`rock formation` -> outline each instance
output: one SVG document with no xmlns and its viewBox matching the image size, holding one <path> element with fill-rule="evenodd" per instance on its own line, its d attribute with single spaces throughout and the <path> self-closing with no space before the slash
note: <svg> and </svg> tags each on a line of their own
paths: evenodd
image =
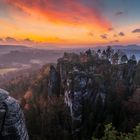
<svg viewBox="0 0 140 140">
<path fill-rule="evenodd" d="M 133 59 L 120 63 L 121 60 L 121 53 L 117 51 L 112 51 L 109 47 L 109 49 L 102 51 L 101 50 L 97 52 L 90 50 L 83 52 L 79 54 L 73 53 L 64 53 L 63 57 L 58 59 L 57 66 L 50 65 L 44 66 L 33 83 L 26 95 L 29 99 L 34 99 L 34 102 L 38 108 L 41 113 L 43 104 L 45 109 L 48 99 L 51 101 L 52 97 L 64 97 L 64 101 L 67 106 L 68 107 L 72 122 L 71 121 L 72 127 L 71 129 L 73 140 L 91 140 L 93 132 L 100 133 L 100 131 L 105 122 L 113 122 L 116 126 L 122 123 L 126 123 L 129 121 L 122 115 L 126 112 L 123 111 L 131 107 L 131 104 L 138 95 L 139 97 L 139 90 L 135 88 L 134 79 L 136 80 L 135 72 L 138 76 L 139 70 L 136 65 L 136 61 Z M 129 97 L 133 97 L 133 100 L 128 100 Z M 140 102 L 135 100 L 137 104 Z M 136 94 L 132 96 L 133 92 Z M 138 72 L 136 73 L 136 67 Z M 118 112 L 119 109 L 120 115 Z"/>
<path fill-rule="evenodd" d="M 25 124 L 24 116 L 19 104 L 16 100 L 8 95 L 8 92 L 2 89 L 0 89 L 0 121 L 1 135 L 4 140 L 28 140 L 28 135 Z"/>
<path fill-rule="evenodd" d="M 74 140 L 82 140 L 80 139 L 86 140 L 91 139 L 92 134 L 94 125 L 97 126 L 99 122 L 94 122 L 96 117 L 101 121 L 100 119 L 106 111 L 106 104 L 108 101 L 108 93 L 117 94 L 114 96 L 118 96 L 118 98 L 123 98 L 127 92 L 127 95 L 131 95 L 133 91 L 133 81 L 135 73 L 136 66 L 136 62 L 130 59 L 127 64 L 119 64 L 119 56 L 118 52 L 107 52 L 104 50 L 101 57 L 94 51 L 89 50 L 84 53 L 80 53 L 80 55 L 76 55 L 74 53 L 65 55 L 58 60 L 58 65 L 60 76 L 61 81 L 61 85 L 60 89 L 64 89 L 59 93 L 64 94 L 65 99 L 65 103 L 67 104 L 70 109 L 72 120 L 72 131 Z M 77 57 L 71 57 L 75 56 Z M 113 59 L 108 59 L 111 58 Z"/>
</svg>

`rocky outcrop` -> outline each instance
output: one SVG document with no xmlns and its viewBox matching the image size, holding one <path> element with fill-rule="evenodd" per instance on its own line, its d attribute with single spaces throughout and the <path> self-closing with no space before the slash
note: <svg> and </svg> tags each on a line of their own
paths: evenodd
<svg viewBox="0 0 140 140">
<path fill-rule="evenodd" d="M 100 118 L 104 118 L 103 115 L 105 112 L 106 105 L 108 101 L 110 95 L 115 97 L 119 100 L 123 98 L 132 94 L 133 90 L 133 82 L 135 73 L 136 65 L 136 61 L 130 60 L 124 64 L 118 63 L 119 55 L 115 52 L 116 57 L 113 58 L 115 62 L 114 63 L 106 56 L 107 54 L 102 53 L 103 57 L 99 57 L 98 53 L 90 51 L 84 53 L 80 53 L 80 55 L 75 57 L 70 57 L 74 54 L 66 54 L 58 60 L 58 70 L 60 77 L 60 94 L 64 94 L 65 102 L 69 108 L 72 120 L 72 131 L 74 140 L 82 140 L 80 139 L 86 140 L 91 139 L 94 127 L 98 127 L 98 121 L 101 122 Z M 95 118 L 99 118 L 97 122 L 92 121 L 97 119 Z"/>
<path fill-rule="evenodd" d="M 102 105 L 103 103 L 104 105 L 106 94 L 106 93 L 104 85 L 100 83 L 100 86 L 96 83 L 100 81 L 96 79 L 97 75 L 92 74 L 94 73 L 88 73 L 76 71 L 69 73 L 66 81 L 65 98 L 65 103 L 69 106 L 71 114 L 72 120 L 72 125 L 73 139 L 77 140 L 82 138 L 83 139 L 87 140 L 91 138 L 92 132 L 92 120 L 94 116 L 93 115 L 94 110 L 96 107 L 97 102 L 100 101 Z M 90 122 L 89 124 L 89 120 L 90 118 Z M 83 132 L 87 132 L 86 134 Z"/>
<path fill-rule="evenodd" d="M 2 137 L 6 140 L 28 140 L 28 135 L 25 124 L 24 116 L 19 104 L 16 100 L 8 95 L 8 92 L 2 89 L 0 89 L 0 120 L 1 133 Z"/>
<path fill-rule="evenodd" d="M 63 57 L 58 60 L 57 67 L 50 65 L 44 66 L 33 83 L 31 87 L 28 91 L 24 97 L 32 104 L 31 100 L 33 99 L 37 106 L 40 114 L 41 110 L 42 112 L 43 104 L 45 109 L 48 99 L 51 102 L 53 98 L 59 96 L 63 98 L 65 103 L 69 109 L 69 111 L 72 121 L 72 134 L 73 140 L 91 140 L 92 135 L 94 131 L 100 132 L 100 130 L 104 124 L 104 122 L 110 122 L 120 123 L 120 125 L 124 118 L 120 114 L 124 114 L 123 110 L 126 106 L 131 107 L 131 100 L 124 105 L 124 103 L 133 92 L 134 88 L 134 81 L 136 66 L 136 61 L 130 60 L 126 63 L 118 63 L 119 56 L 116 51 L 113 59 L 113 63 L 110 56 L 113 52 L 110 54 L 106 52 L 98 54 L 94 51 L 89 50 L 84 53 L 77 54 L 73 53 L 65 53 Z M 122 121 L 118 122 L 120 116 Z M 31 108 L 27 104 L 27 109 Z M 140 95 L 137 93 L 136 97 Z"/>
<path fill-rule="evenodd" d="M 50 66 L 49 76 L 48 79 L 49 79 L 48 84 L 48 96 L 50 97 L 55 95 L 59 95 L 60 88 L 58 87 L 60 87 L 59 84 L 60 83 L 58 74 L 54 66 Z"/>
</svg>

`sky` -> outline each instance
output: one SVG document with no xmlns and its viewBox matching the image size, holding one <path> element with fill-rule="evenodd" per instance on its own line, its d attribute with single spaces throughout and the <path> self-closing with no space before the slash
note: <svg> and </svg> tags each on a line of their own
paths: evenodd
<svg viewBox="0 0 140 140">
<path fill-rule="evenodd" d="M 63 44 L 64 46 L 71 45 L 108 45 L 121 44 L 125 45 L 130 44 L 140 44 L 140 0 L 0 0 L 0 44 L 17 44 L 39 46 L 44 46 L 49 44 L 58 45 Z"/>
</svg>

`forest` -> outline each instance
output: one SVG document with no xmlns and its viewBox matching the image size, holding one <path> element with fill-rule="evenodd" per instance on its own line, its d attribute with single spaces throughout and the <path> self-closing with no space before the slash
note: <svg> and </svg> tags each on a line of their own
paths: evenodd
<svg viewBox="0 0 140 140">
<path fill-rule="evenodd" d="M 63 57 L 59 58 L 56 64 L 46 64 L 38 71 L 29 73 L 28 75 L 18 76 L 3 84 L 3 88 L 8 90 L 13 97 L 17 98 L 20 102 L 25 114 L 26 122 L 30 138 L 30 140 L 140 140 L 140 66 L 140 61 L 137 61 L 134 54 L 129 58 L 125 53 L 119 50 L 114 50 L 109 46 L 103 50 L 98 49 L 97 51 L 89 49 L 87 51 L 78 53 L 64 53 Z"/>
</svg>

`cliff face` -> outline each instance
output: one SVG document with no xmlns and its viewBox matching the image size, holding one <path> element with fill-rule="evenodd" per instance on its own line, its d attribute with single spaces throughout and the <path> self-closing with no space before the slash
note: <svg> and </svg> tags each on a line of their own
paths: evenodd
<svg viewBox="0 0 140 140">
<path fill-rule="evenodd" d="M 15 99 L 9 96 L 8 97 L 8 92 L 1 89 L 0 90 L 0 125 L 1 133 L 2 137 L 6 140 L 6 139 L 23 140 L 28 140 L 28 135 L 25 124 L 24 116 L 19 104 Z"/>
<path fill-rule="evenodd" d="M 80 139 L 80 136 L 81 137 L 87 140 L 90 139 L 93 131 L 93 126 L 94 110 L 96 110 L 97 106 L 97 104 L 101 104 L 100 105 L 98 109 L 103 110 L 107 94 L 105 84 L 104 78 L 101 74 L 103 71 L 100 68 L 103 64 L 100 60 L 96 63 L 92 62 L 88 63 L 89 61 L 82 63 L 83 62 L 73 62 L 73 59 L 67 59 L 67 62 L 66 59 L 60 59 L 58 63 L 62 80 L 60 81 L 62 82 L 61 87 L 64 91 L 60 94 L 64 94 L 65 99 L 65 103 L 67 104 L 70 109 L 70 113 L 72 118 L 72 129 L 73 139 Z M 105 61 L 107 65 L 111 65 L 109 63 Z"/>
<path fill-rule="evenodd" d="M 108 108 L 108 104 L 110 101 L 111 96 L 114 97 L 122 103 L 124 99 L 133 94 L 134 86 L 134 79 L 136 67 L 136 60 L 129 60 L 128 63 L 122 64 L 116 62 L 120 59 L 115 57 L 119 55 L 113 55 L 113 60 L 110 59 L 105 55 L 101 57 L 96 52 L 88 50 L 88 51 L 77 56 L 73 54 L 64 55 L 64 57 L 58 60 L 58 69 L 60 74 L 61 80 L 61 85 L 60 89 L 64 89 L 59 93 L 64 94 L 65 102 L 69 108 L 72 120 L 72 131 L 74 139 L 85 139 L 87 140 L 91 138 L 93 131 L 97 127 L 99 122 L 105 121 L 106 117 L 105 113 L 107 112 Z"/>
<path fill-rule="evenodd" d="M 94 123 L 90 120 L 91 125 L 90 123 L 89 125 L 89 119 L 92 119 L 93 111 L 96 107 L 97 102 L 100 101 L 101 104 L 104 104 L 106 95 L 105 89 L 103 84 L 102 83 L 102 87 L 97 87 L 97 84 L 95 78 L 91 72 L 91 74 L 82 72 L 74 71 L 74 72 L 69 74 L 67 80 L 66 80 L 65 99 L 65 103 L 69 106 L 72 119 L 72 130 L 74 139 L 78 139 L 79 137 L 83 135 L 83 136 L 85 139 L 89 139 L 91 137 L 92 127 L 92 123 Z M 85 135 L 84 133 L 81 135 L 82 131 L 83 132 L 88 132 Z M 101 109 L 103 106 L 100 108 Z M 88 131 L 87 129 L 88 127 Z M 98 88 L 100 89 L 97 89 Z"/>
<path fill-rule="evenodd" d="M 65 53 L 63 57 L 58 60 L 57 66 L 50 65 L 44 66 L 37 76 L 36 80 L 33 83 L 29 90 L 24 97 L 29 99 L 26 103 L 32 103 L 33 108 L 37 105 L 37 112 L 42 113 L 43 111 L 46 112 L 47 107 L 47 103 L 53 104 L 53 97 L 63 97 L 66 105 L 69 109 L 69 113 L 71 117 L 71 121 L 72 127 L 70 128 L 72 132 L 72 136 L 74 140 L 90 140 L 95 131 L 97 135 L 102 132 L 103 126 L 105 122 L 112 122 L 118 129 L 123 122 L 126 130 L 127 128 L 127 124 L 129 124 L 130 118 L 136 119 L 130 115 L 125 116 L 125 113 L 130 113 L 132 109 L 131 106 L 132 103 L 139 94 L 139 91 L 135 84 L 136 75 L 135 75 L 137 67 L 136 61 L 131 59 L 124 63 L 119 63 L 119 56 L 117 52 L 110 54 L 112 53 L 105 54 L 108 52 L 104 51 L 98 55 L 98 52 L 89 50 L 81 54 L 69 53 Z M 67 124 L 59 124 L 62 128 Z M 132 100 L 128 99 L 132 97 Z M 33 100 L 32 102 L 29 100 Z M 137 100 L 137 104 L 139 103 Z"/>
<path fill-rule="evenodd" d="M 55 95 L 59 95 L 60 93 L 59 94 L 60 89 L 59 82 L 60 84 L 60 79 L 57 71 L 54 66 L 50 66 L 49 76 L 48 79 L 49 79 L 48 84 L 48 96 L 50 97 Z"/>
</svg>

